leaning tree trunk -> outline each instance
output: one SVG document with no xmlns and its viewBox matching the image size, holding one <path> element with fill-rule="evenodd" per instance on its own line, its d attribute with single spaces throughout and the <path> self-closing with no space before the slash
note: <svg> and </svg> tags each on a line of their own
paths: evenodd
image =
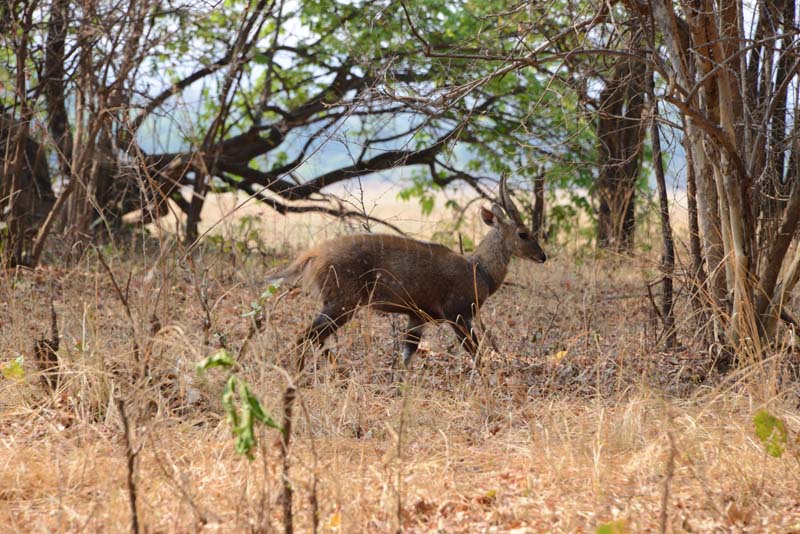
<svg viewBox="0 0 800 534">
<path fill-rule="evenodd" d="M 707 278 L 702 250 L 698 210 L 695 168 L 692 145 L 689 141 L 688 137 L 684 137 L 683 143 L 686 159 L 685 177 L 687 192 L 687 201 L 689 240 L 689 249 L 692 263 L 689 281 L 691 287 L 690 298 L 695 315 L 695 322 L 698 326 L 697 331 L 702 341 L 710 343 L 708 323 L 708 311 L 705 297 L 708 293 Z"/>
</svg>

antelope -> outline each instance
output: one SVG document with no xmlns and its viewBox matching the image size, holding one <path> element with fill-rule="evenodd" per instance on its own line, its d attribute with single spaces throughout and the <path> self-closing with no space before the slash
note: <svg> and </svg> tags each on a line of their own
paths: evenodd
<svg viewBox="0 0 800 534">
<path fill-rule="evenodd" d="M 516 256 L 542 263 L 547 259 L 538 242 L 528 232 L 508 192 L 505 176 L 500 183 L 499 203 L 493 202 L 490 209 L 480 208 L 481 218 L 491 229 L 471 255 L 459 254 L 441 245 L 394 235 L 378 234 L 347 235 L 328 241 L 299 255 L 288 267 L 269 278 L 268 283 L 285 282 L 294 284 L 301 280 L 302 285 L 320 298 L 322 306 L 311 324 L 297 340 L 298 346 L 322 346 L 325 340 L 351 319 L 358 308 L 368 306 L 381 311 L 406 315 L 408 319 L 403 342 L 403 367 L 408 369 L 420 342 L 423 326 L 429 322 L 449 322 L 461 344 L 475 358 L 478 348 L 478 339 L 472 327 L 473 318 L 480 307 L 504 282 L 511 257 Z M 303 370 L 305 362 L 302 354 L 297 364 L 298 373 Z"/>
</svg>

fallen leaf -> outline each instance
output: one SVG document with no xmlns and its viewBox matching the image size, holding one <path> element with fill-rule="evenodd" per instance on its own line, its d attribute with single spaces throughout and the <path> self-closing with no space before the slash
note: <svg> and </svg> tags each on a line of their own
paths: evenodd
<svg viewBox="0 0 800 534">
<path fill-rule="evenodd" d="M 22 356 L 20 356 L 15 359 L 2 365 L 0 371 L 6 379 L 23 380 L 25 375 Z"/>
<path fill-rule="evenodd" d="M 338 529 L 341 525 L 341 515 L 339 511 L 338 511 L 331 515 L 326 524 L 327 528 Z"/>
<path fill-rule="evenodd" d="M 559 363 L 568 354 L 567 350 L 561 350 L 547 357 L 551 364 L 552 363 Z"/>
</svg>

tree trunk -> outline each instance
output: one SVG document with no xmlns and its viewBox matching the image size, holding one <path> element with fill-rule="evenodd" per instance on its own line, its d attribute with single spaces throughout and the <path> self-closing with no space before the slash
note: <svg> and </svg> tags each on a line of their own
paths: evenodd
<svg viewBox="0 0 800 534">
<path fill-rule="evenodd" d="M 613 70 L 611 78 L 600 96 L 597 129 L 601 168 L 596 187 L 598 199 L 598 245 L 619 252 L 628 252 L 632 249 L 634 236 L 636 188 L 641 166 L 641 150 L 645 131 L 642 120 L 645 67 L 641 62 L 626 58 L 620 61 Z"/>
<path fill-rule="evenodd" d="M 34 12 L 36 8 L 36 2 L 17 4 L 9 4 L 7 8 L 13 10 L 14 14 L 7 13 L 12 29 L 11 35 L 14 40 L 14 61 L 18 67 L 15 74 L 13 89 L 14 100 L 9 112 L 0 112 L 0 264 L 13 265 L 24 264 L 30 248 L 32 235 L 46 208 L 46 203 L 52 201 L 52 191 L 43 147 L 32 138 L 30 127 L 35 113 L 27 98 L 29 73 L 27 68 L 29 56 L 29 39 L 32 33 Z"/>
<path fill-rule="evenodd" d="M 689 246 L 692 264 L 692 270 L 690 280 L 691 286 L 690 299 L 696 315 L 696 323 L 702 339 L 707 342 L 712 341 L 707 337 L 708 325 L 707 303 L 703 300 L 707 292 L 707 276 L 705 271 L 700 238 L 695 171 L 695 167 L 692 147 L 688 137 L 684 137 L 683 145 L 686 157 L 686 175 L 688 220 L 690 245 Z"/>
<path fill-rule="evenodd" d="M 539 172 L 533 179 L 533 197 L 531 224 L 531 234 L 535 240 L 546 240 L 547 236 L 544 228 L 545 218 L 544 191 L 544 172 Z"/>
<path fill-rule="evenodd" d="M 661 313 L 664 329 L 665 347 L 671 349 L 678 345 L 673 310 L 673 278 L 675 258 L 674 243 L 670 219 L 668 198 L 664 172 L 658 118 L 658 105 L 655 99 L 653 74 L 649 71 L 647 83 L 648 98 L 650 102 L 652 114 L 650 124 L 651 140 L 653 152 L 653 160 L 659 196 L 659 208 L 663 245 L 662 261 L 661 265 L 662 275 L 662 292 Z"/>
</svg>

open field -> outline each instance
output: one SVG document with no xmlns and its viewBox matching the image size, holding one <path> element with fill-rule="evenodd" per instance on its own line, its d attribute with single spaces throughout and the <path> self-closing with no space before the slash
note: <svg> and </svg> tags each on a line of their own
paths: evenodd
<svg viewBox="0 0 800 534">
<path fill-rule="evenodd" d="M 800 532 L 800 466 L 794 441 L 800 426 L 793 355 L 787 351 L 723 377 L 710 373 L 711 357 L 694 349 L 691 312 L 684 298 L 679 301 L 680 351 L 663 354 L 657 345 L 658 321 L 646 292 L 646 283 L 658 277 L 653 258 L 590 258 L 564 251 L 540 266 L 515 260 L 505 286 L 483 307 L 482 318 L 487 335 L 483 376 L 477 375 L 448 327 L 429 326 L 406 389 L 391 383 L 391 363 L 398 347 L 391 317 L 362 311 L 335 338 L 335 365 L 319 364 L 310 386 L 298 389 L 290 458 L 296 532 L 310 532 L 316 505 L 320 532 L 591 532 L 606 523 L 616 532 L 658 532 L 665 511 L 667 532 Z M 192 261 L 179 262 L 177 248 L 152 240 L 124 254 L 106 250 L 104 256 L 130 306 L 131 321 L 109 275 L 92 250 L 73 263 L 58 262 L 36 271 L 11 271 L 0 274 L 0 360 L 7 370 L 15 357 L 24 356 L 24 377 L 0 377 L 0 521 L 5 532 L 112 532 L 131 531 L 126 446 L 116 399 L 124 399 L 138 456 L 135 468 L 139 522 L 146 532 L 282 532 L 280 444 L 277 431 L 264 429 L 253 462 L 237 453 L 219 401 L 227 372 L 215 369 L 199 377 L 194 365 L 225 343 L 235 354 L 248 334 L 249 319 L 240 317 L 264 290 L 261 280 L 282 260 L 224 242 L 197 249 Z M 315 302 L 296 290 L 269 298 L 264 329 L 252 339 L 236 368 L 273 416 L 280 419 L 286 364 L 295 337 L 310 319 Z M 33 341 L 49 334 L 51 294 L 60 332 L 58 387 L 54 393 L 45 386 L 33 355 Z M 753 415 L 763 407 L 782 418 L 790 430 L 790 445 L 782 458 L 769 457 L 753 432 Z M 295 240 L 274 230 L 267 248 L 281 250 Z"/>
</svg>

